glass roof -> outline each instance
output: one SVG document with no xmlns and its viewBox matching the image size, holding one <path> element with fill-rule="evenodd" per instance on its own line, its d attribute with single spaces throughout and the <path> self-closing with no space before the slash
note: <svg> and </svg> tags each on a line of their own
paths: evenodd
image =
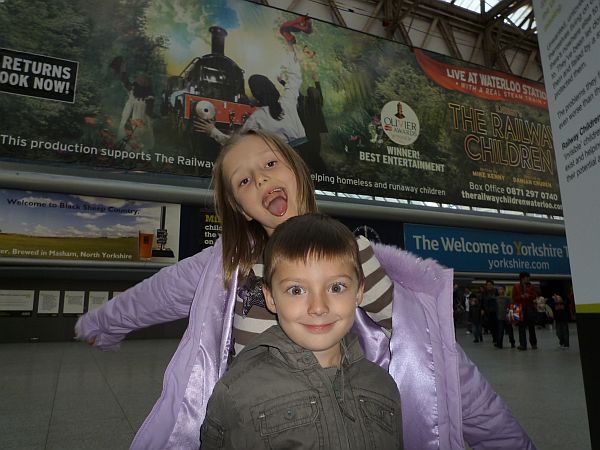
<svg viewBox="0 0 600 450">
<path fill-rule="evenodd" d="M 318 199 L 325 199 L 328 197 L 350 199 L 361 200 L 365 200 L 370 203 L 380 206 L 391 203 L 404 204 L 425 207 L 422 209 L 433 209 L 460 210 L 471 211 L 477 213 L 493 213 L 508 216 L 534 217 L 559 222 L 564 222 L 563 216 L 550 216 L 545 214 L 529 213 L 525 213 L 520 211 L 504 210 L 471 206 L 440 203 L 427 201 L 400 199 L 396 198 L 377 197 L 339 192 L 326 191 L 315 189 Z"/>
<path fill-rule="evenodd" d="M 532 29 L 536 29 L 535 19 L 533 13 L 533 9 L 531 4 L 526 4 L 514 11 L 505 19 L 505 22 L 509 24 L 523 29 L 527 31 Z M 490 10 L 503 0 L 438 0 L 444 3 L 448 3 L 477 13 L 482 14 Z"/>
</svg>

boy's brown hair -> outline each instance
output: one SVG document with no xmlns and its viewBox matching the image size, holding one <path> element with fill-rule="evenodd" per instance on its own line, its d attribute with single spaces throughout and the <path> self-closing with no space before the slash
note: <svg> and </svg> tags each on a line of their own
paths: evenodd
<svg viewBox="0 0 600 450">
<path fill-rule="evenodd" d="M 235 269 L 239 266 L 239 276 L 244 277 L 248 274 L 252 266 L 263 252 L 268 236 L 261 224 L 254 220 L 248 221 L 236 201 L 231 188 L 230 180 L 225 179 L 223 171 L 223 161 L 228 152 L 234 147 L 238 145 L 249 135 L 253 135 L 262 139 L 269 148 L 282 159 L 295 175 L 298 189 L 298 202 L 299 214 L 316 212 L 317 208 L 314 190 L 309 169 L 297 152 L 273 133 L 263 130 L 248 130 L 232 136 L 223 146 L 213 168 L 213 177 L 214 195 L 216 211 L 221 220 L 222 232 L 223 262 L 223 273 L 225 288 L 229 285 Z"/>
<path fill-rule="evenodd" d="M 270 238 L 266 245 L 264 253 L 264 264 L 263 281 L 265 286 L 270 289 L 273 274 L 280 261 L 301 261 L 305 263 L 312 259 L 339 260 L 347 260 L 352 263 L 357 277 L 359 286 L 365 282 L 356 239 L 352 232 L 340 222 L 322 214 L 306 214 L 291 218 L 283 224 L 279 225 Z"/>
</svg>

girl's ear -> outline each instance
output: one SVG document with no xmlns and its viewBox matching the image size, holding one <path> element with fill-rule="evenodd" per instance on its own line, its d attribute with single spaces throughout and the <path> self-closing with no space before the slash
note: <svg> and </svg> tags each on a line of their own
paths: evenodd
<svg viewBox="0 0 600 450">
<path fill-rule="evenodd" d="M 253 220 L 244 210 L 237 202 L 237 200 L 233 200 L 234 202 L 233 206 L 232 204 L 232 209 L 237 212 L 240 212 L 244 217 L 246 221 L 251 221 Z"/>
<path fill-rule="evenodd" d="M 265 286 L 263 285 L 262 289 L 265 298 L 265 302 L 267 309 L 271 312 L 275 314 L 277 313 L 276 305 L 273 297 L 270 290 Z"/>
<path fill-rule="evenodd" d="M 246 221 L 250 221 L 253 220 L 244 210 L 237 200 L 233 192 L 229 192 L 228 204 L 233 212 L 242 214 Z"/>
</svg>

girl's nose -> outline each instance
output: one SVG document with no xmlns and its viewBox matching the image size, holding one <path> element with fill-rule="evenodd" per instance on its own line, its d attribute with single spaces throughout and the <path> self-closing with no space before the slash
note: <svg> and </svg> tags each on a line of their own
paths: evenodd
<svg viewBox="0 0 600 450">
<path fill-rule="evenodd" d="M 263 184 L 268 181 L 268 177 L 264 174 L 260 174 L 255 178 L 256 180 L 256 182 L 259 187 Z"/>
<path fill-rule="evenodd" d="M 308 313 L 314 315 L 319 315 L 327 314 L 329 310 L 325 298 L 321 294 L 317 293 L 310 296 L 308 307 Z"/>
</svg>

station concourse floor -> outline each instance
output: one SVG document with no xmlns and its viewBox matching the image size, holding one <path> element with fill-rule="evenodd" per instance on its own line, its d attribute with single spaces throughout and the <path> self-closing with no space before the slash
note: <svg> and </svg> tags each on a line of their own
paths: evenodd
<svg viewBox="0 0 600 450">
<path fill-rule="evenodd" d="M 78 342 L 48 343 L 0 344 L 0 450 L 112 450 L 127 449 L 136 431 L 151 408 L 161 389 L 164 370 L 179 341 L 171 340 L 130 340 L 125 342 L 119 352 L 102 352 Z M 484 336 L 484 343 L 475 344 L 462 327 L 457 330 L 457 339 L 527 431 L 539 450 L 587 450 L 591 448 L 576 328 L 571 322 L 570 327 L 571 349 L 560 349 L 554 332 L 548 329 L 538 329 L 538 350 L 517 351 L 509 346 L 501 350 L 493 347 L 489 336 Z"/>
</svg>

